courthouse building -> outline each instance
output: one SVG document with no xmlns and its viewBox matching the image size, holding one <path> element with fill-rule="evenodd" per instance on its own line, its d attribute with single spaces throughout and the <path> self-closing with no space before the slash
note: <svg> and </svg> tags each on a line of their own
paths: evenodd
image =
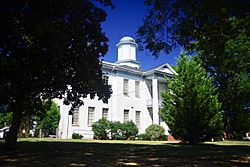
<svg viewBox="0 0 250 167">
<path fill-rule="evenodd" d="M 84 101 L 84 105 L 75 109 L 73 115 L 69 115 L 70 106 L 64 105 L 62 100 L 55 100 L 60 107 L 61 119 L 59 123 L 59 138 L 71 138 L 73 133 L 78 133 L 83 135 L 85 139 L 88 138 L 93 138 L 93 134 L 91 126 L 92 123 L 102 118 L 105 118 L 111 121 L 118 121 L 123 122 L 131 120 L 135 123 L 139 130 L 139 133 L 144 133 L 147 127 L 152 124 L 162 125 L 165 129 L 168 136 L 168 126 L 163 122 L 159 116 L 159 112 L 162 105 L 161 93 L 168 89 L 166 77 L 171 77 L 175 72 L 171 66 L 167 63 L 155 67 L 148 70 L 142 70 L 140 64 L 136 59 L 136 53 L 137 45 L 134 39 L 130 37 L 123 37 L 116 46 L 118 49 L 118 59 L 116 63 L 103 62 L 102 71 L 103 71 L 105 83 L 111 85 L 113 93 L 110 99 L 106 102 L 101 101 L 96 98 L 91 100 L 88 96 Z"/>
</svg>

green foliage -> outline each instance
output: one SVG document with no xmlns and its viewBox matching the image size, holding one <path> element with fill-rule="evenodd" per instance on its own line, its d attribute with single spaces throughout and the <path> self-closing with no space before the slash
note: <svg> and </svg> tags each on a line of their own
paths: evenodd
<svg viewBox="0 0 250 167">
<path fill-rule="evenodd" d="M 123 123 L 121 127 L 121 132 L 122 136 L 126 137 L 123 139 L 134 139 L 135 137 L 138 133 L 139 132 L 137 126 L 133 123 L 135 122 L 130 121 Z"/>
<path fill-rule="evenodd" d="M 205 136 L 209 136 L 216 132 L 221 131 L 223 128 L 222 118 L 221 105 L 218 101 L 218 96 L 216 88 L 212 85 L 213 79 L 212 77 L 209 77 L 204 68 L 190 57 L 182 53 L 180 58 L 177 60 L 178 64 L 176 68 L 178 75 L 174 75 L 172 79 L 168 79 L 169 86 L 169 90 L 165 93 L 161 94 L 164 100 L 163 104 L 163 108 L 161 111 L 161 116 L 165 121 L 170 128 L 170 132 L 175 139 L 179 139 L 184 142 L 191 143 L 195 143 L 201 141 Z"/>
<path fill-rule="evenodd" d="M 135 124 L 131 121 L 123 123 L 121 123 L 118 121 L 116 122 L 111 122 L 110 126 L 111 128 L 110 130 L 111 134 L 111 138 L 117 140 L 121 140 L 134 139 L 137 134 L 138 134 L 138 129 Z"/>
<path fill-rule="evenodd" d="M 72 135 L 72 139 L 82 139 L 84 137 L 82 135 L 77 133 L 73 133 Z"/>
<path fill-rule="evenodd" d="M 146 130 L 146 134 L 149 138 L 151 140 L 159 140 L 164 136 L 165 130 L 162 126 L 155 124 L 153 124 L 149 126 Z"/>
<path fill-rule="evenodd" d="M 104 139 L 108 139 L 108 135 L 110 130 L 110 121 L 106 120 L 108 119 L 103 118 L 92 124 L 92 130 L 94 133 L 94 139 L 99 139 L 103 140 Z"/>
<path fill-rule="evenodd" d="M 37 128 L 40 129 L 45 130 L 49 133 L 47 134 L 54 134 L 56 129 L 58 126 L 60 119 L 60 112 L 57 105 L 54 101 L 52 101 L 50 109 L 47 111 L 44 117 L 39 124 Z"/>
<path fill-rule="evenodd" d="M 116 122 L 112 122 L 110 125 L 110 129 L 111 139 L 120 140 L 124 139 L 126 137 L 121 134 L 121 130 L 123 125 L 120 121 L 114 121 Z"/>
<path fill-rule="evenodd" d="M 250 118 L 250 105 L 249 101 L 250 97 L 250 79 L 249 75 L 250 69 L 250 59 L 249 61 L 250 53 L 250 32 L 249 28 L 250 24 L 250 16 L 245 19 L 238 19 L 234 17 L 229 20 L 233 28 L 234 32 L 238 32 L 234 36 L 234 38 L 228 39 L 225 44 L 225 54 L 223 64 L 224 68 L 220 68 L 220 73 L 225 77 L 221 78 L 218 78 L 219 83 L 224 83 L 224 85 L 219 87 L 220 91 L 220 98 L 223 103 L 223 108 L 226 112 L 225 122 L 227 126 L 226 130 L 230 132 L 236 137 L 242 136 L 244 134 L 249 131 L 241 132 L 247 129 L 245 122 L 248 122 Z M 246 115 L 243 119 L 242 115 Z"/>
<path fill-rule="evenodd" d="M 250 111 L 242 111 L 239 113 L 238 114 L 236 118 L 236 122 L 235 135 L 234 133 L 235 137 L 237 137 L 241 139 L 245 136 L 247 132 L 250 132 Z"/>
<path fill-rule="evenodd" d="M 94 133 L 94 138 L 97 139 L 109 139 L 109 135 L 111 138 L 111 139 L 120 140 L 134 139 L 135 137 L 138 133 L 138 129 L 135 124 L 131 121 L 123 123 L 119 122 L 120 121 L 111 122 L 105 119 L 100 119 L 100 120 L 96 122 L 92 125 L 92 129 Z"/>
<path fill-rule="evenodd" d="M 189 1 L 183 0 L 176 1 L 162 0 L 150 0 L 145 2 L 149 10 L 143 24 L 137 32 L 139 45 L 148 49 L 157 57 L 161 51 L 168 53 L 177 46 L 182 46 L 189 51 L 198 53 L 199 60 L 210 75 L 214 77 L 213 84 L 218 88 L 219 94 L 219 101 L 222 102 L 222 108 L 224 112 L 224 122 L 226 131 L 228 136 L 239 129 L 241 124 L 237 119 L 238 115 L 242 111 L 250 108 L 250 79 L 249 75 L 250 69 L 250 20 L 249 11 L 250 1 L 241 0 L 221 1 L 213 1 L 209 0 L 199 1 L 193 0 Z"/>
<path fill-rule="evenodd" d="M 152 52 L 154 56 L 158 57 L 160 50 L 168 53 L 175 47 L 179 45 L 184 46 L 186 49 L 191 50 L 197 49 L 199 51 L 204 49 L 208 50 L 207 46 L 211 46 L 215 50 L 220 49 L 220 46 L 226 42 L 225 38 L 234 38 L 237 33 L 238 32 L 233 30 L 233 26 L 229 22 L 232 17 L 239 19 L 243 19 L 249 16 L 249 9 L 250 2 L 245 0 L 217 1 L 206 0 L 202 1 L 190 0 L 191 1 L 181 0 L 177 1 L 161 0 L 150 0 L 145 2 L 148 8 L 147 14 L 142 25 L 137 32 L 138 40 L 139 44 Z M 246 24 L 243 28 L 248 28 Z M 205 47 L 201 46 L 205 43 Z M 221 47 L 222 51 L 225 47 Z M 240 29 L 243 27 L 237 27 Z M 214 44 L 220 44 L 217 46 Z"/>
<path fill-rule="evenodd" d="M 0 113 L 0 129 L 6 126 L 10 126 L 11 124 L 12 119 L 13 115 L 14 114 L 10 112 L 8 113 L 7 113 L 3 112 L 5 113 Z"/>
<path fill-rule="evenodd" d="M 64 104 L 72 104 L 72 108 L 77 106 L 83 104 L 82 99 L 88 95 L 92 98 L 98 96 L 100 100 L 106 100 L 110 97 L 111 91 L 111 87 L 102 83 L 102 75 L 100 57 L 104 56 L 108 49 L 108 39 L 102 31 L 101 24 L 106 18 L 106 13 L 99 7 L 95 6 L 94 2 L 89 0 L 80 1 L 76 0 L 38 0 L 34 1 L 30 0 L 24 1 L 14 0 L 12 1 L 0 1 L 0 74 L 1 78 L 0 87 L 0 104 L 8 105 L 8 110 L 14 113 L 13 118 L 12 126 L 6 139 L 6 145 L 11 145 L 15 143 L 17 138 L 15 137 L 20 126 L 22 114 L 31 114 L 42 105 L 41 99 L 51 99 L 55 98 L 64 99 Z M 111 0 L 97 0 L 102 4 L 112 6 Z"/>
<path fill-rule="evenodd" d="M 143 134 L 139 134 L 138 137 L 139 140 L 150 140 L 150 137 L 145 133 L 141 133 Z"/>
</svg>

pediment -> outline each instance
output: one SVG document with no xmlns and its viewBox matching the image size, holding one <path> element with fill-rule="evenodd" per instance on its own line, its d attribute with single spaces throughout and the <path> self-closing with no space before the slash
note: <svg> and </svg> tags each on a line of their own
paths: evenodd
<svg viewBox="0 0 250 167">
<path fill-rule="evenodd" d="M 166 65 L 164 65 L 155 70 L 159 71 L 170 74 L 172 74 L 174 73 L 170 70 L 172 69 L 168 69 L 170 68 Z"/>
</svg>

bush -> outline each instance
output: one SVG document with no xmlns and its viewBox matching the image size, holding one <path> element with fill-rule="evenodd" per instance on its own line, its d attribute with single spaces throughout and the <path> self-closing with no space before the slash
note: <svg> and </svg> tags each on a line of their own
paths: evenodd
<svg viewBox="0 0 250 167">
<path fill-rule="evenodd" d="M 120 140 L 124 139 L 126 137 L 122 136 L 121 130 L 123 125 L 121 122 L 117 121 L 116 122 L 112 122 L 110 123 L 110 127 L 111 139 Z"/>
<path fill-rule="evenodd" d="M 109 139 L 109 134 L 111 137 L 111 139 L 120 140 L 135 139 L 135 138 L 138 133 L 138 129 L 135 124 L 131 121 L 123 123 L 119 122 L 120 121 L 112 122 L 111 122 L 105 119 L 101 119 L 93 124 L 92 125 L 92 129 L 94 133 L 94 138 L 97 139 Z"/>
<path fill-rule="evenodd" d="M 108 135 L 110 131 L 110 121 L 106 120 L 108 119 L 102 118 L 104 119 L 101 119 L 98 121 L 92 124 L 92 129 L 94 133 L 94 139 L 102 139 L 100 140 L 108 139 Z"/>
<path fill-rule="evenodd" d="M 131 139 L 135 138 L 135 137 L 138 133 L 138 129 L 135 124 L 131 121 L 123 123 L 122 127 L 121 128 L 122 133 L 126 140 L 127 139 Z"/>
<path fill-rule="evenodd" d="M 161 136 L 162 141 L 168 141 L 168 136 L 164 134 L 162 135 L 164 136 Z"/>
<path fill-rule="evenodd" d="M 162 139 L 164 135 L 165 130 L 162 126 L 155 124 L 151 125 L 146 129 L 146 134 L 149 138 L 151 140 L 162 140 Z"/>
<path fill-rule="evenodd" d="M 145 133 L 141 134 L 139 134 L 138 139 L 141 140 L 150 140 L 149 136 Z"/>
<path fill-rule="evenodd" d="M 122 123 L 118 121 L 116 122 L 111 122 L 110 126 L 111 138 L 117 140 L 121 140 L 134 139 L 135 137 L 138 133 L 138 129 L 135 124 L 131 121 L 123 123 Z"/>
<path fill-rule="evenodd" d="M 77 133 L 73 133 L 72 135 L 72 139 L 82 139 L 84 137 L 82 135 Z"/>
</svg>

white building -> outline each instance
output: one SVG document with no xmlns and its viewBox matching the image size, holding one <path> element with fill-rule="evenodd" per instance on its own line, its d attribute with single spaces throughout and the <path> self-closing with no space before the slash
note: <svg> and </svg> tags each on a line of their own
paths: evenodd
<svg viewBox="0 0 250 167">
<path fill-rule="evenodd" d="M 91 124 L 96 121 L 104 117 L 112 121 L 118 121 L 122 122 L 132 120 L 137 126 L 139 130 L 139 133 L 144 133 L 147 127 L 152 124 L 159 124 L 163 126 L 168 134 L 168 128 L 166 124 L 162 122 L 158 114 L 161 107 L 161 93 L 167 89 L 167 82 L 165 77 L 171 77 L 175 72 L 170 65 L 166 63 L 145 71 L 140 68 L 140 63 L 136 59 L 136 51 L 137 45 L 132 37 L 123 37 L 116 46 L 118 47 L 118 61 L 115 63 L 103 62 L 102 70 L 104 74 L 104 78 L 107 83 L 112 86 L 113 94 L 106 104 L 96 98 L 97 99 L 92 99 L 88 98 L 84 99 L 84 105 L 76 109 L 75 110 L 73 115 L 69 115 L 70 106 L 63 105 L 62 100 L 57 100 L 58 105 L 60 106 L 61 118 L 59 125 L 59 138 L 71 138 L 73 133 L 78 133 L 83 135 L 85 139 L 94 137 L 91 128 Z"/>
</svg>

